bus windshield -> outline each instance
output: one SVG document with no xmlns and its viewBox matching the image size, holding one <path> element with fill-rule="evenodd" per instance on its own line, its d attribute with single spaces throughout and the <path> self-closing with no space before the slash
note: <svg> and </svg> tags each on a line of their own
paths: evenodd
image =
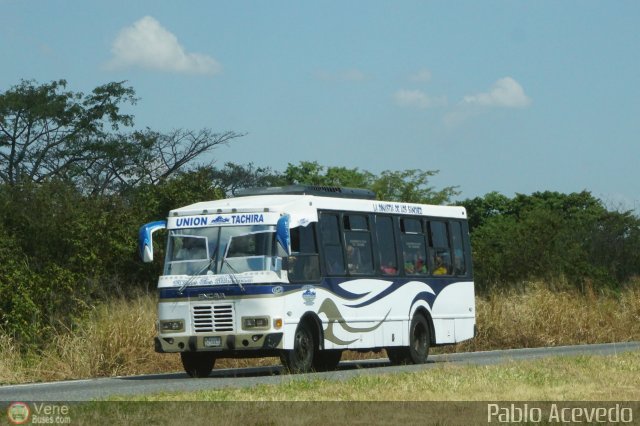
<svg viewBox="0 0 640 426">
<path fill-rule="evenodd" d="M 234 274 L 251 271 L 276 270 L 276 242 L 274 226 L 256 225 L 252 226 L 222 227 L 191 228 L 170 230 L 169 234 L 164 274 L 171 275 Z"/>
</svg>

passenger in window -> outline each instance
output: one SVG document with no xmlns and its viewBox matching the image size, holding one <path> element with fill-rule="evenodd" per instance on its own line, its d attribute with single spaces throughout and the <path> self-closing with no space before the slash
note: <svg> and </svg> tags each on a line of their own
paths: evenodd
<svg viewBox="0 0 640 426">
<path fill-rule="evenodd" d="M 347 259 L 348 267 L 350 272 L 358 272 L 360 268 L 361 264 L 361 260 L 360 256 L 359 251 L 350 244 L 347 247 Z"/>
<path fill-rule="evenodd" d="M 405 265 L 405 273 L 408 274 L 415 274 L 415 265 L 410 261 L 406 261 L 404 267 Z"/>
<path fill-rule="evenodd" d="M 448 274 L 448 272 L 446 267 L 441 257 L 440 256 L 436 256 L 435 261 L 435 268 L 433 274 L 436 275 L 444 275 Z"/>
<path fill-rule="evenodd" d="M 415 274 L 416 272 L 415 256 L 411 253 L 410 253 L 406 251 L 403 253 L 404 259 L 404 272 L 407 274 Z"/>
<path fill-rule="evenodd" d="M 427 268 L 426 263 L 422 257 L 417 253 L 410 254 L 405 252 L 404 254 L 405 262 L 404 266 L 405 268 L 405 273 L 410 275 L 417 274 L 424 274 L 427 272 Z"/>
<path fill-rule="evenodd" d="M 418 255 L 415 264 L 415 269 L 416 273 L 421 274 L 426 274 L 427 272 L 427 267 L 426 263 L 422 257 Z"/>
<path fill-rule="evenodd" d="M 413 259 L 413 256 L 407 252 L 403 252 L 404 262 L 404 269 L 406 274 L 415 274 L 416 272 L 416 266 Z"/>
<path fill-rule="evenodd" d="M 381 271 L 383 275 L 396 275 L 397 273 L 397 268 L 393 265 L 389 263 L 390 264 L 385 265 L 381 265 Z"/>
</svg>

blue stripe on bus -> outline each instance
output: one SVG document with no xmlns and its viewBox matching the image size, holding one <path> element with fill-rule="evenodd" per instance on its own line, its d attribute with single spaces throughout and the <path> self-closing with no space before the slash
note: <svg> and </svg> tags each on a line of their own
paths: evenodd
<svg viewBox="0 0 640 426">
<path fill-rule="evenodd" d="M 224 285 L 187 287 L 181 294 L 177 288 L 159 288 L 159 299 L 184 299 L 195 298 L 204 293 L 214 293 L 229 297 L 269 295 L 277 296 L 281 293 L 273 293 L 273 287 L 282 287 L 284 293 L 300 290 L 305 286 L 310 285 L 316 288 L 322 288 L 343 299 L 355 301 L 369 294 L 371 292 L 356 293 L 350 292 L 339 286 L 344 283 L 355 280 L 352 278 L 325 278 L 321 283 L 313 283 L 285 284 L 281 283 L 263 284 L 243 284 L 244 290 L 237 285 Z M 428 296 L 420 298 L 429 302 L 430 306 L 441 291 L 450 284 L 459 281 L 459 279 L 453 278 L 437 278 L 424 281 L 418 281 L 414 279 L 405 278 L 395 281 L 386 289 L 374 297 L 362 303 L 347 306 L 353 308 L 358 308 L 372 304 L 398 290 L 405 284 L 412 281 L 425 283 L 431 287 L 435 294 L 425 292 Z"/>
<path fill-rule="evenodd" d="M 433 305 L 437 296 L 437 295 L 434 294 L 429 292 L 419 292 L 413 300 L 411 304 L 412 307 L 418 300 L 423 300 L 428 304 L 430 308 L 433 308 Z"/>
<path fill-rule="evenodd" d="M 429 296 L 420 297 L 420 299 L 427 301 L 432 308 L 434 300 L 441 291 L 450 284 L 458 281 L 457 279 L 449 278 L 438 278 L 438 279 L 426 281 L 419 281 L 412 279 L 403 279 L 395 282 L 379 294 L 368 300 L 359 304 L 353 305 L 344 305 L 351 308 L 358 308 L 370 305 L 382 299 L 400 289 L 408 282 L 420 282 L 430 286 L 435 294 L 426 291 L 419 294 L 419 296 L 425 294 Z"/>
</svg>

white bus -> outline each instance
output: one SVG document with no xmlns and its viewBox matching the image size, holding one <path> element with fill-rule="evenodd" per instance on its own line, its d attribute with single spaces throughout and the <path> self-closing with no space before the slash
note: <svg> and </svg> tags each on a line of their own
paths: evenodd
<svg viewBox="0 0 640 426">
<path fill-rule="evenodd" d="M 153 261 L 152 233 L 165 227 L 168 231 L 164 270 L 158 281 L 159 301 L 155 351 L 163 353 L 180 353 L 184 369 L 192 378 L 209 376 L 217 358 L 279 356 L 290 372 L 322 371 L 336 368 L 344 350 L 373 351 L 385 350 L 392 363 L 426 363 L 430 346 L 451 344 L 472 338 L 475 333 L 475 303 L 471 255 L 466 214 L 464 207 L 454 207 L 378 201 L 371 191 L 347 188 L 295 186 L 250 189 L 232 198 L 194 204 L 171 211 L 167 220 L 144 225 L 140 230 L 140 253 L 145 262 Z"/>
</svg>

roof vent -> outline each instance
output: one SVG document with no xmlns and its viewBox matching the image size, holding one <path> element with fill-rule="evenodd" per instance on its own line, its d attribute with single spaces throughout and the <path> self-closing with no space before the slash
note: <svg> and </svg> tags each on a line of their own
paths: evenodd
<svg viewBox="0 0 640 426">
<path fill-rule="evenodd" d="M 371 190 L 355 188 L 309 185 L 288 185 L 290 186 L 274 187 L 249 188 L 238 190 L 234 192 L 234 196 L 238 197 L 262 195 L 312 195 L 317 196 L 372 200 L 376 198 L 376 194 Z"/>
</svg>

